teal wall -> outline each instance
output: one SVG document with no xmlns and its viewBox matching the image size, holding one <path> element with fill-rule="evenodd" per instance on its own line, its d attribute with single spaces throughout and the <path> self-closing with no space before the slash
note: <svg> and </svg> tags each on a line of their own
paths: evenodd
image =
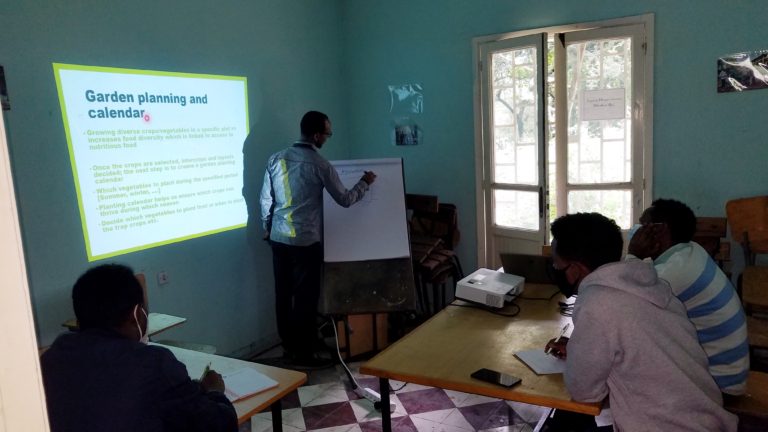
<svg viewBox="0 0 768 432">
<path fill-rule="evenodd" d="M 267 155 L 297 139 L 299 118 L 308 109 L 325 110 L 338 125 L 324 153 L 330 157 L 346 158 L 343 105 L 341 101 L 341 38 L 338 3 L 291 0 L 229 1 L 142 1 L 54 0 L 23 2 L 1 0 L 0 5 L 0 62 L 5 68 L 12 109 L 5 114 L 30 285 L 40 345 L 48 345 L 61 330 L 60 323 L 73 316 L 69 295 L 73 281 L 88 267 L 70 164 L 51 62 L 212 74 L 245 76 L 248 80 L 252 157 L 260 186 Z M 266 244 L 259 241 L 251 251 L 246 243 L 244 228 L 104 260 L 125 263 L 148 275 L 151 310 L 187 317 L 188 323 L 159 337 L 217 345 L 220 353 L 244 353 L 269 346 L 278 340 L 274 323 L 271 254 Z M 164 269 L 171 283 L 158 287 L 155 274 Z"/>
<path fill-rule="evenodd" d="M 334 122 L 334 137 L 322 151 L 329 158 L 404 157 L 407 192 L 433 194 L 458 205 L 462 236 L 459 252 L 466 271 L 476 265 L 472 39 L 477 36 L 650 13 L 655 13 L 654 128 L 654 195 L 682 199 L 703 215 L 723 215 L 726 199 L 766 193 L 768 153 L 763 125 L 768 109 L 768 90 L 731 94 L 715 93 L 716 59 L 721 55 L 744 50 L 768 49 L 768 29 L 762 20 L 766 6 L 762 0 L 592 1 L 546 0 L 387 0 L 255 0 L 132 2 L 37 0 L 26 2 L 0 0 L 0 62 L 5 68 L 13 110 L 5 112 L 30 283 L 41 345 L 49 343 L 60 330 L 59 324 L 72 315 L 68 292 L 74 279 L 88 267 L 51 62 L 247 76 L 252 133 L 246 144 L 258 183 L 266 156 L 296 137 L 298 119 L 307 108 L 326 111 Z M 148 274 L 152 309 L 188 317 L 188 323 L 162 337 L 216 344 L 222 353 L 242 354 L 275 342 L 271 264 L 271 256 L 265 244 L 246 245 L 244 229 L 229 232 L 114 258 Z M 390 144 L 389 84 L 422 83 L 425 95 L 424 113 L 417 119 L 425 132 L 422 145 L 401 149 Z M 171 282 L 158 288 L 155 277 L 159 270 L 167 271 Z"/>
<path fill-rule="evenodd" d="M 348 72 L 347 81 L 351 149 L 354 157 L 403 156 L 407 191 L 438 195 L 442 201 L 458 204 L 462 236 L 459 252 L 465 269 L 474 267 L 476 260 L 473 83 L 472 41 L 474 37 L 542 27 L 610 19 L 651 13 L 655 14 L 654 125 L 654 197 L 674 197 L 688 203 L 699 215 L 722 216 L 727 199 L 768 193 L 768 140 L 763 127 L 768 109 L 768 89 L 732 94 L 716 94 L 716 60 L 721 55 L 747 50 L 768 49 L 768 29 L 762 18 L 768 6 L 761 0 L 724 1 L 712 0 L 640 1 L 595 0 L 587 1 L 552 0 L 443 0 L 439 2 L 424 0 L 345 0 L 345 37 L 344 64 Z M 425 91 L 424 113 L 418 118 L 424 131 L 424 144 L 411 148 L 393 147 L 389 141 L 390 116 L 387 84 L 422 83 Z"/>
</svg>

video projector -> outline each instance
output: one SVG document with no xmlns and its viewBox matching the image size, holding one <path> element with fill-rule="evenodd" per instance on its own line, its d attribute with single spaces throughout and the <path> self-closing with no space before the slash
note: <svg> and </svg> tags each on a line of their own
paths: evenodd
<svg viewBox="0 0 768 432">
<path fill-rule="evenodd" d="M 457 282 L 455 297 L 460 299 L 482 304 L 492 307 L 500 308 L 504 306 L 505 302 L 510 301 L 515 297 L 522 294 L 525 280 L 523 277 L 483 268 L 481 268 Z"/>
</svg>

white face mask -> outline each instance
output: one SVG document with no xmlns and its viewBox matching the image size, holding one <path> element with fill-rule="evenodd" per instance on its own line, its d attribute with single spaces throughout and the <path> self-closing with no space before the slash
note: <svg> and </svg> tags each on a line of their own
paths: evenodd
<svg viewBox="0 0 768 432">
<path fill-rule="evenodd" d="M 137 328 L 139 332 L 140 337 L 139 341 L 143 344 L 148 344 L 149 342 L 149 338 L 148 334 L 144 334 L 138 321 L 137 317 L 137 313 L 139 306 L 140 305 L 136 305 L 133 314 Z M 143 307 L 141 309 L 148 323 L 148 317 Z"/>
</svg>

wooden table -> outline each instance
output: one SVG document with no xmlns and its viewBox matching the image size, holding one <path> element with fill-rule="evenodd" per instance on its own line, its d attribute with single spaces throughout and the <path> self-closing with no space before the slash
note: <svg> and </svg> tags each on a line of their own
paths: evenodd
<svg viewBox="0 0 768 432">
<path fill-rule="evenodd" d="M 528 298 L 547 298 L 558 290 L 551 285 L 525 284 L 524 294 L 515 303 L 520 306 L 520 313 L 514 317 L 499 316 L 480 309 L 455 306 L 469 304 L 458 300 L 360 367 L 360 372 L 379 377 L 383 407 L 389 406 L 389 379 L 498 398 L 593 415 L 600 414 L 601 405 L 597 403 L 584 403 L 573 401 L 565 387 L 562 374 L 539 376 L 514 356 L 515 352 L 532 349 L 543 349 L 547 341 L 557 336 L 565 323 L 570 322 L 570 318 L 559 315 L 558 301 L 563 299 L 559 294 L 550 300 L 533 300 Z M 472 379 L 469 374 L 482 367 L 521 377 L 523 382 L 510 389 Z M 391 413 L 385 408 L 382 411 L 382 427 L 384 431 L 391 431 Z M 509 313 L 514 311 L 514 306 L 508 305 L 498 312 Z"/>
<path fill-rule="evenodd" d="M 185 318 L 159 313 L 150 312 L 148 316 L 147 331 L 148 336 L 152 336 L 159 333 L 182 324 L 188 320 Z M 76 319 L 72 318 L 61 325 L 73 331 L 78 329 L 78 324 Z"/>
<path fill-rule="evenodd" d="M 258 393 L 248 398 L 236 401 L 234 405 L 238 418 L 238 424 L 242 424 L 255 414 L 264 410 L 268 407 L 271 407 L 273 428 L 274 431 L 282 431 L 281 399 L 307 381 L 307 375 L 301 372 L 274 367 L 227 357 L 204 353 L 166 345 L 157 344 L 170 350 L 178 360 L 184 363 L 191 378 L 198 379 L 210 362 L 212 369 L 223 375 L 236 371 L 248 366 L 280 383 L 277 387 Z"/>
</svg>

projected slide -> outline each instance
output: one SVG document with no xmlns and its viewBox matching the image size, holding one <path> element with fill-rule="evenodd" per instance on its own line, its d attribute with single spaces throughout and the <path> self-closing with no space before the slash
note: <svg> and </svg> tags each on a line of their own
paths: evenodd
<svg viewBox="0 0 768 432">
<path fill-rule="evenodd" d="M 248 132 L 246 77 L 235 77 L 84 66 L 54 63 L 53 67 L 67 139 L 87 252 L 90 261 L 219 232 L 244 226 L 247 218 L 246 206 L 242 197 L 242 144 Z"/>
</svg>

